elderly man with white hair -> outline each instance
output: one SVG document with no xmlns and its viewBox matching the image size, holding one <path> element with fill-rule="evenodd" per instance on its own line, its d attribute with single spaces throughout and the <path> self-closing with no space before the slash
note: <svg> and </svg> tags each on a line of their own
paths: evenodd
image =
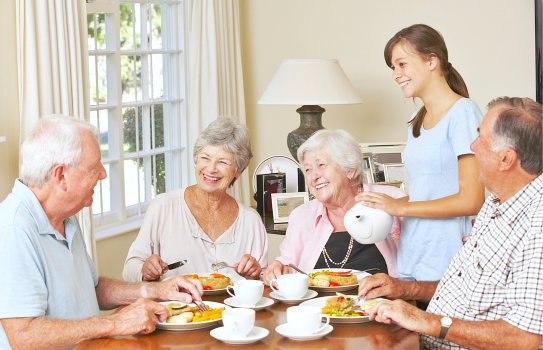
<svg viewBox="0 0 543 350">
<path fill-rule="evenodd" d="M 74 215 L 83 208 L 92 205 L 94 188 L 98 181 L 106 178 L 106 172 L 101 162 L 101 155 L 96 136 L 96 129 L 90 124 L 67 116 L 52 116 L 43 119 L 24 142 L 21 151 L 21 178 L 16 180 L 12 191 L 0 205 L 0 273 L 4 284 L 0 291 L 0 348 L 65 348 L 83 340 L 98 337 L 153 332 L 157 322 L 164 321 L 169 314 L 166 308 L 153 300 L 180 300 L 186 302 L 201 300 L 203 289 L 201 283 L 178 276 L 160 283 L 131 283 L 100 277 L 87 253 L 79 225 Z M 111 309 L 124 305 L 128 305 L 109 315 L 99 316 L 99 309 Z"/>
</svg>

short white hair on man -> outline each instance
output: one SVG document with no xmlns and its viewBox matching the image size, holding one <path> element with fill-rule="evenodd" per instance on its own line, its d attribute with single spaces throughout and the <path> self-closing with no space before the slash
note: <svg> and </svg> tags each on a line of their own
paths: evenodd
<svg viewBox="0 0 543 350">
<path fill-rule="evenodd" d="M 97 137 L 97 129 L 91 124 L 85 121 L 68 116 L 60 115 L 50 115 L 40 119 L 22 145 L 21 150 L 21 177 L 23 182 L 28 186 L 34 186 L 39 188 L 46 184 L 50 177 L 52 168 L 59 164 L 63 164 L 71 167 L 79 165 L 81 153 L 81 132 L 87 130 Z"/>
</svg>

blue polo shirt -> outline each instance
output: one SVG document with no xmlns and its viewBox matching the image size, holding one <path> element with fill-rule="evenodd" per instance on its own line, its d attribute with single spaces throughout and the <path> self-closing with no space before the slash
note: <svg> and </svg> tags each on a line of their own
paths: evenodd
<svg viewBox="0 0 543 350">
<path fill-rule="evenodd" d="M 37 317 L 43 316 L 60 319 L 81 319 L 98 315 L 99 309 L 95 288 L 98 282 L 98 275 L 91 259 L 87 254 L 84 242 L 77 219 L 73 216 L 64 221 L 66 238 L 56 231 L 50 223 L 38 200 L 32 191 L 19 180 L 16 180 L 12 191 L 0 205 L 0 275 L 2 282 L 0 289 L 0 318 Z M 9 344 L 3 328 L 0 323 L 0 349 L 10 349 Z"/>
</svg>

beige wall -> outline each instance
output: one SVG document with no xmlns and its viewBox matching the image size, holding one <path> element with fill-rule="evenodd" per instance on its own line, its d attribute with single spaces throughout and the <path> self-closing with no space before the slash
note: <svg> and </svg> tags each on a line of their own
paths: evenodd
<svg viewBox="0 0 543 350">
<path fill-rule="evenodd" d="M 327 110 L 322 118 L 326 128 L 345 128 L 361 142 L 404 141 L 406 137 L 406 120 L 415 107 L 411 100 L 402 99 L 399 88 L 391 80 L 391 71 L 384 65 L 383 48 L 390 37 L 402 28 L 415 23 L 424 23 L 432 26 L 442 33 L 448 46 L 450 61 L 464 77 L 472 98 L 482 109 L 494 97 L 507 95 L 535 97 L 534 20 L 534 3 L 530 0 L 513 1 L 507 0 L 458 0 L 452 1 L 418 0 L 403 1 L 399 0 L 380 1 L 368 0 L 241 0 L 241 19 L 246 110 L 254 151 L 254 159 L 249 169 L 251 173 L 260 161 L 271 155 L 290 155 L 286 145 L 287 133 L 299 126 L 299 117 L 293 106 L 258 105 L 257 102 L 282 60 L 289 58 L 337 58 L 365 103 L 351 106 L 324 106 Z"/>
<path fill-rule="evenodd" d="M 325 106 L 324 125 L 328 128 L 346 128 L 361 142 L 405 141 L 405 120 L 415 107 L 411 101 L 403 99 L 397 86 L 392 82 L 390 70 L 384 64 L 382 53 L 386 41 L 398 30 L 413 23 L 427 23 L 442 32 L 448 45 L 450 60 L 463 76 L 474 100 L 482 107 L 493 97 L 507 95 L 535 97 L 534 28 L 534 3 L 530 0 L 463 0 L 447 1 L 425 0 L 394 0 L 384 1 L 361 0 L 241 0 L 242 45 L 247 119 L 255 155 L 249 169 L 250 174 L 260 161 L 271 155 L 290 155 L 286 146 L 286 134 L 298 126 L 299 119 L 293 106 L 263 106 L 256 103 L 283 58 L 337 58 L 365 103 L 351 106 Z M 0 136 L 7 136 L 9 142 L 0 144 L 0 199 L 8 193 L 17 174 L 18 122 L 15 28 L 15 0 L 2 0 L 0 4 L 0 30 L 2 34 L 0 64 Z M 97 242 L 99 272 L 110 277 L 120 277 L 127 250 L 137 232 Z M 273 250 L 280 240 L 274 239 Z"/>
<path fill-rule="evenodd" d="M 0 143 L 0 202 L 10 191 L 18 172 L 19 123 L 18 114 L 16 48 L 15 0 L 4 0 L 0 2 L 0 32 L 2 36 L 0 43 L 0 78 L 0 136 L 6 136 L 6 142 Z"/>
</svg>

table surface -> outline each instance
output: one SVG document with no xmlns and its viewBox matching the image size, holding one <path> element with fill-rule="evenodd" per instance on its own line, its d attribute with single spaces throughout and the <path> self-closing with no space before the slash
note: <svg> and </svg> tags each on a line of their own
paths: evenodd
<svg viewBox="0 0 543 350">
<path fill-rule="evenodd" d="M 172 331 L 157 330 L 150 334 L 127 337 L 102 338 L 83 342 L 77 345 L 74 349 L 117 349 L 121 350 L 136 349 L 168 349 L 172 350 L 193 349 L 211 350 L 218 349 L 234 349 L 239 346 L 248 349 L 328 349 L 332 350 L 351 349 L 363 350 L 368 349 L 419 349 L 419 339 L 417 334 L 394 325 L 388 325 L 372 322 L 357 324 L 342 324 L 332 323 L 334 330 L 325 337 L 318 340 L 308 341 L 294 341 L 282 336 L 275 331 L 275 327 L 286 322 L 286 309 L 291 306 L 276 301 L 272 306 L 256 312 L 256 326 L 267 328 L 270 332 L 268 336 L 256 343 L 243 345 L 229 345 L 215 339 L 210 335 L 210 331 L 220 325 L 204 329 L 178 332 Z M 204 300 L 209 301 L 222 302 L 230 295 L 226 294 L 204 296 Z M 263 295 L 267 296 L 271 290 L 267 286 Z M 330 296 L 330 293 L 319 293 L 319 296 Z M 345 293 L 354 294 L 356 290 Z"/>
</svg>

